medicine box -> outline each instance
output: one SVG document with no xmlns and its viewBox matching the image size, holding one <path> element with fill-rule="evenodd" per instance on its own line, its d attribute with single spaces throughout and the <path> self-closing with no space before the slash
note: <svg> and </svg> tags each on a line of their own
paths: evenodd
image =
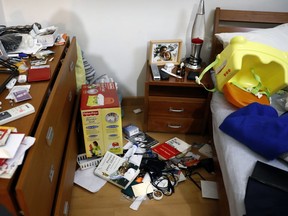
<svg viewBox="0 0 288 216">
<path fill-rule="evenodd" d="M 130 124 L 128 125 L 123 127 L 123 132 L 128 138 L 138 133 L 139 133 L 139 128 L 137 126 Z"/>
<path fill-rule="evenodd" d="M 51 26 L 44 28 L 40 29 L 35 25 L 33 25 L 33 30 L 30 31 L 30 35 L 35 38 L 36 38 L 38 43 L 39 43 L 44 47 L 42 48 L 48 47 L 52 47 L 54 44 L 58 36 L 58 27 L 52 26 Z"/>
<path fill-rule="evenodd" d="M 82 85 L 81 94 L 81 102 L 80 106 L 84 139 L 86 153 L 87 157 L 98 156 L 103 156 L 107 150 L 116 154 L 122 154 L 123 152 L 122 122 L 121 115 L 121 109 L 117 93 L 116 87 L 114 82 L 108 82 L 110 83 L 88 84 Z"/>
</svg>

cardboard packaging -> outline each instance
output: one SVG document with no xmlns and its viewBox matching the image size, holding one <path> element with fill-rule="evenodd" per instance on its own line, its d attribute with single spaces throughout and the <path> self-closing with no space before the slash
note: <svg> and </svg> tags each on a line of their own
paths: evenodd
<svg viewBox="0 0 288 216">
<path fill-rule="evenodd" d="M 44 47 L 42 48 L 52 47 L 54 44 L 58 36 L 58 27 L 53 26 L 45 27 L 47 28 L 37 29 L 39 28 L 35 25 L 33 25 L 33 29 L 30 31 L 30 35 L 35 38 L 37 39 L 38 43 L 39 43 Z"/>
<path fill-rule="evenodd" d="M 82 85 L 81 98 L 81 104 L 80 106 L 84 139 L 85 146 L 86 152 L 87 157 L 98 156 L 103 156 L 107 150 L 116 154 L 122 154 L 123 152 L 122 122 L 121 115 L 121 109 L 117 93 L 116 87 L 114 82 L 109 83 L 89 84 Z"/>
</svg>

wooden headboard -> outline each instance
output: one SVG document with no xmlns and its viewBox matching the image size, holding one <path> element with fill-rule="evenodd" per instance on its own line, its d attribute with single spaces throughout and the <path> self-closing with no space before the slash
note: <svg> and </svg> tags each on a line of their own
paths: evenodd
<svg viewBox="0 0 288 216">
<path fill-rule="evenodd" d="M 272 12 L 250 11 L 233 10 L 223 9 L 218 7 L 215 9 L 214 20 L 214 25 L 212 41 L 212 48 L 211 52 L 210 61 L 211 62 L 215 59 L 216 55 L 222 51 L 223 47 L 221 43 L 215 38 L 215 33 L 228 32 L 245 32 L 257 29 L 264 28 L 270 28 L 284 23 L 288 23 L 288 12 Z"/>
</svg>

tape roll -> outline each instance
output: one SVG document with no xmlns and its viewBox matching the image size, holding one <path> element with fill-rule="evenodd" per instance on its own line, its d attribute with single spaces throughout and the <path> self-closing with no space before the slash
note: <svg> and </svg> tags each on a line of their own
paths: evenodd
<svg viewBox="0 0 288 216">
<path fill-rule="evenodd" d="M 156 200 L 161 200 L 163 197 L 163 193 L 159 190 L 154 190 L 153 193 L 153 198 Z"/>
</svg>

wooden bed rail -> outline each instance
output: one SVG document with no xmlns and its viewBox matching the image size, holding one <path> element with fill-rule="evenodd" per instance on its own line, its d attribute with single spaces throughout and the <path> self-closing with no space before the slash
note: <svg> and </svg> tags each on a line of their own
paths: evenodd
<svg viewBox="0 0 288 216">
<path fill-rule="evenodd" d="M 221 43 L 215 38 L 215 33 L 230 32 L 246 32 L 257 29 L 264 28 L 270 28 L 284 23 L 288 23 L 288 12 L 277 12 L 249 11 L 235 10 L 223 9 L 216 7 L 214 15 L 214 26 L 212 40 L 212 46 L 210 58 L 210 63 L 215 59 L 216 55 L 220 53 L 223 48 Z"/>
</svg>

